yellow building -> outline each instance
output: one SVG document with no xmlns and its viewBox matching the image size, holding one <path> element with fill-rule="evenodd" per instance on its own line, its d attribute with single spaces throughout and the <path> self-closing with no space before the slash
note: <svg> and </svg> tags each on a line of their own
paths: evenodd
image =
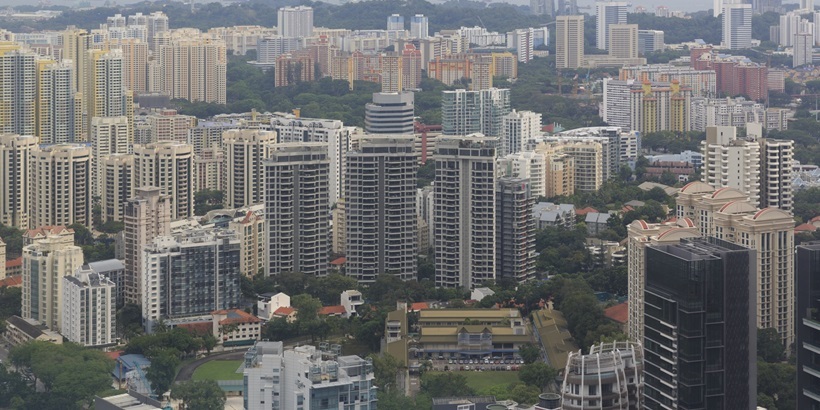
<svg viewBox="0 0 820 410">
<path fill-rule="evenodd" d="M 435 359 L 500 357 L 511 358 L 517 355 L 520 347 L 531 342 L 531 335 L 525 320 L 517 309 L 429 309 L 420 311 L 418 323 L 419 331 L 418 343 L 412 351 L 413 355 L 419 358 Z"/>
<path fill-rule="evenodd" d="M 691 116 L 691 103 L 692 91 L 691 87 L 681 85 L 676 79 L 669 83 L 654 83 L 646 81 L 639 85 L 633 86 L 630 93 L 631 128 L 644 134 L 661 131 L 672 131 L 685 132 L 690 130 Z"/>
</svg>

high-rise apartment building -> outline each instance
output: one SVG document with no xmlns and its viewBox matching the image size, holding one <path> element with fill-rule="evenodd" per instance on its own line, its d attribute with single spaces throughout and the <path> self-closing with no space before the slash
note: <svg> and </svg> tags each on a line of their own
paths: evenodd
<svg viewBox="0 0 820 410">
<path fill-rule="evenodd" d="M 30 195 L 31 182 L 29 176 L 32 150 L 37 149 L 37 138 L 33 136 L 23 136 L 12 134 L 0 134 L 0 223 L 6 226 L 14 227 L 18 229 L 29 229 Z"/>
<path fill-rule="evenodd" d="M 358 139 L 356 148 L 347 154 L 347 169 L 345 206 L 346 254 L 346 274 L 365 284 L 374 283 L 379 275 L 394 275 L 405 281 L 417 278 L 417 241 L 418 229 L 415 210 L 417 159 L 414 152 L 414 141 L 412 137 L 384 136 L 370 136 Z"/>
<path fill-rule="evenodd" d="M 104 44 L 103 49 L 117 49 L 121 50 L 123 58 L 123 78 L 124 86 L 129 90 L 135 93 L 144 93 L 148 92 L 148 67 L 149 47 L 148 43 L 142 40 L 134 38 L 125 38 L 113 39 L 107 40 Z"/>
<path fill-rule="evenodd" d="M 556 18 L 556 69 L 576 69 L 582 66 L 584 62 L 584 15 L 561 15 Z"/>
<path fill-rule="evenodd" d="M 112 345 L 116 343 L 116 287 L 113 282 L 87 265 L 82 265 L 71 274 L 62 278 L 62 305 L 61 334 L 70 341 L 87 347 Z"/>
<path fill-rule="evenodd" d="M 35 123 L 37 95 L 37 55 L 32 52 L 21 50 L 18 44 L 11 42 L 0 42 L 0 92 L 0 132 L 24 135 L 35 135 Z"/>
<path fill-rule="evenodd" d="M 412 134 L 414 131 L 414 94 L 411 92 L 387 93 L 373 93 L 372 102 L 365 105 L 365 129 L 367 133 L 374 134 Z"/>
<path fill-rule="evenodd" d="M 462 89 L 442 92 L 442 127 L 444 135 L 454 135 L 463 136 L 475 133 L 480 133 L 489 137 L 502 137 L 503 118 L 511 112 L 510 105 L 510 89 L 502 89 L 492 88 L 478 91 L 469 91 Z"/>
<path fill-rule="evenodd" d="M 134 191 L 133 177 L 134 167 L 134 156 L 131 154 L 111 154 L 98 159 L 100 187 L 100 202 L 103 222 L 114 221 L 123 221 L 126 203 L 133 197 Z"/>
<path fill-rule="evenodd" d="M 564 153 L 553 154 L 547 157 L 547 170 L 545 183 L 544 196 L 548 198 L 552 198 L 558 196 L 569 196 L 574 194 L 575 190 L 575 176 L 576 172 L 575 167 L 575 157 Z"/>
<path fill-rule="evenodd" d="M 626 342 L 612 342 L 592 345 L 588 354 L 584 355 L 579 352 L 569 352 L 561 392 L 561 410 L 583 410 L 593 408 L 604 410 L 612 410 L 630 408 L 641 408 L 643 401 L 643 373 L 644 361 L 643 348 L 640 343 Z M 544 409 L 558 408 L 550 406 Z M 536 410 L 543 408 L 536 406 Z"/>
<path fill-rule="evenodd" d="M 133 183 L 135 187 L 143 187 L 150 186 L 160 188 L 163 195 L 169 195 L 171 203 L 171 219 L 178 219 L 186 218 L 193 215 L 193 194 L 192 183 L 193 157 L 191 145 L 166 141 L 143 145 L 136 145 L 133 150 L 135 158 Z"/>
<path fill-rule="evenodd" d="M 400 93 L 404 88 L 402 81 L 403 80 L 402 65 L 403 60 L 401 56 L 397 54 L 382 54 L 380 57 L 380 71 L 381 93 Z"/>
<path fill-rule="evenodd" d="M 686 86 L 682 86 L 678 80 L 673 80 L 668 83 L 653 83 L 649 81 L 645 81 L 641 84 L 630 85 L 629 100 L 619 102 L 615 101 L 614 104 L 629 104 L 630 122 L 630 129 L 646 134 L 647 133 L 662 131 L 675 131 L 682 132 L 689 131 L 691 124 L 691 107 L 692 89 Z M 609 105 L 606 111 L 617 112 L 622 110 Z M 612 101 L 606 98 L 604 103 Z"/>
<path fill-rule="evenodd" d="M 151 142 L 166 141 L 171 141 L 179 143 L 188 143 L 189 135 L 189 131 L 196 126 L 197 118 L 193 116 L 178 114 L 176 110 L 170 109 L 165 109 L 146 116 L 147 122 L 151 130 Z"/>
<path fill-rule="evenodd" d="M 525 63 L 530 61 L 533 59 L 534 53 L 533 55 L 535 40 L 535 30 L 532 28 L 528 28 L 524 29 L 518 29 L 508 32 L 506 36 L 506 40 L 507 48 L 511 49 L 515 49 L 515 53 L 518 61 Z"/>
<path fill-rule="evenodd" d="M 416 39 L 425 39 L 429 37 L 429 19 L 423 15 L 417 14 L 411 17 L 410 24 L 410 38 Z"/>
<path fill-rule="evenodd" d="M 608 160 L 606 161 L 606 153 L 602 141 L 594 139 L 579 139 L 577 140 L 558 140 L 540 144 L 535 147 L 535 151 L 542 153 L 548 157 L 547 184 L 547 197 L 551 197 L 549 192 L 560 188 L 564 190 L 568 182 L 574 183 L 573 191 L 586 192 L 593 192 L 598 190 L 607 179 Z M 572 168 L 568 161 L 560 156 L 556 157 L 558 153 L 572 158 Z M 571 181 L 567 179 L 568 173 L 572 173 Z M 561 179 L 557 179 L 560 175 Z"/>
<path fill-rule="evenodd" d="M 194 155 L 193 164 L 194 167 L 193 176 L 194 174 L 192 187 L 195 193 L 206 189 L 213 190 L 224 191 L 225 179 L 226 172 L 224 152 L 219 148 L 206 148 L 200 153 Z"/>
<path fill-rule="evenodd" d="M 93 38 L 86 30 L 77 28 L 70 25 L 67 29 L 60 33 L 60 44 L 62 44 L 62 59 L 71 61 L 73 65 L 73 72 L 74 78 L 73 82 L 76 92 L 84 92 L 86 80 L 86 69 L 88 62 L 87 56 L 89 50 L 93 49 Z"/>
<path fill-rule="evenodd" d="M 756 384 L 748 381 L 756 379 L 755 285 L 752 279 L 755 275 L 754 252 L 744 247 L 712 238 L 705 239 L 683 240 L 677 244 L 650 246 L 646 249 L 646 275 L 644 327 L 644 395 L 646 407 L 654 409 L 696 409 L 711 408 L 754 409 L 757 401 Z"/>
<path fill-rule="evenodd" d="M 278 29 L 278 35 L 289 38 L 303 38 L 312 36 L 313 30 L 313 8 L 304 6 L 288 7 L 280 8 L 277 15 Z"/>
<path fill-rule="evenodd" d="M 760 139 L 760 191 L 760 208 L 775 207 L 791 213 L 793 206 L 792 174 L 794 162 L 794 140 Z"/>
<path fill-rule="evenodd" d="M 644 294 L 646 279 L 646 249 L 648 245 L 674 244 L 685 238 L 695 238 L 700 236 L 696 226 L 689 218 L 679 218 L 676 222 L 656 223 L 648 223 L 642 220 L 633 221 L 627 228 L 628 234 L 627 254 L 628 274 L 628 321 L 627 334 L 630 340 L 643 343 L 644 335 Z"/>
<path fill-rule="evenodd" d="M 820 243 L 813 242 L 797 246 L 797 252 L 796 275 L 797 279 L 796 296 L 797 313 L 796 322 L 796 341 L 795 346 L 797 353 L 797 409 L 815 409 L 820 408 L 820 381 L 816 375 L 820 370 L 820 314 Z"/>
<path fill-rule="evenodd" d="M 551 17 L 555 17 L 557 15 L 556 13 L 555 0 L 530 0 L 530 12 L 535 15 L 543 15 Z"/>
<path fill-rule="evenodd" d="M 169 31 L 169 20 L 166 14 L 160 11 L 156 11 L 147 15 L 140 13 L 128 16 L 128 26 L 145 26 L 147 33 L 147 41 L 150 46 L 151 51 L 156 51 L 159 44 L 162 44 L 162 40 L 160 34 Z"/>
<path fill-rule="evenodd" d="M 324 360 L 322 351 L 317 350 L 314 346 L 306 345 L 285 350 L 283 342 L 257 342 L 245 355 L 244 379 L 246 382 L 243 394 L 245 409 L 291 409 L 316 410 L 327 408 L 329 402 L 349 410 L 370 410 L 375 408 L 377 403 L 374 370 L 371 360 L 355 356 L 339 356 L 332 360 Z"/>
<path fill-rule="evenodd" d="M 529 179 L 505 177 L 498 180 L 496 191 L 496 276 L 498 281 L 504 281 L 510 283 L 522 283 L 535 277 L 535 221 L 532 215 L 532 211 L 535 199 L 530 190 Z"/>
<path fill-rule="evenodd" d="M 404 17 L 398 14 L 393 14 L 387 17 L 387 31 L 401 31 L 405 30 Z"/>
<path fill-rule="evenodd" d="M 633 59 L 638 58 L 639 53 L 638 36 L 638 24 L 609 24 L 609 55 L 616 58 Z"/>
<path fill-rule="evenodd" d="M 38 320 L 51 330 L 60 331 L 62 319 L 63 277 L 70 275 L 83 264 L 83 253 L 80 247 L 74 245 L 74 236 L 71 230 L 64 231 L 65 227 L 44 227 L 45 237 L 23 247 L 22 290 L 22 318 Z"/>
<path fill-rule="evenodd" d="M 610 40 L 610 25 L 621 25 L 627 23 L 627 12 L 628 4 L 625 2 L 595 2 L 596 14 L 596 48 L 603 50 L 609 50 Z"/>
<path fill-rule="evenodd" d="M 167 40 L 167 44 L 160 45 L 156 52 L 155 60 L 156 64 L 157 79 L 151 91 L 165 92 L 173 99 L 181 98 L 193 102 L 201 101 L 222 104 L 226 104 L 226 96 L 227 54 L 225 42 L 211 35 L 193 32 L 189 28 L 175 31 L 163 33 Z"/>
<path fill-rule="evenodd" d="M 288 143 L 276 145 L 270 157 L 265 163 L 265 214 L 272 217 L 266 218 L 268 239 L 267 260 L 266 275 L 277 275 L 284 272 L 298 272 L 315 276 L 326 276 L 328 267 L 329 183 L 330 163 L 325 145 L 314 143 Z"/>
<path fill-rule="evenodd" d="M 116 117 L 95 117 L 91 119 L 91 127 L 90 140 L 92 144 L 91 175 L 92 197 L 99 197 L 103 195 L 104 187 L 106 182 L 103 178 L 101 161 L 103 157 L 115 154 L 127 154 L 129 149 L 129 124 L 128 117 L 124 116 Z"/>
<path fill-rule="evenodd" d="M 30 226 L 66 226 L 76 223 L 91 226 L 91 148 L 86 146 L 73 144 L 62 144 L 35 148 L 31 152 L 31 166 L 29 176 L 29 206 Z"/>
<path fill-rule="evenodd" d="M 72 63 L 65 60 L 60 63 L 42 59 L 37 62 L 37 106 L 35 119 L 36 127 L 36 134 L 41 144 L 56 144 L 67 143 L 82 140 L 85 132 L 83 125 L 83 99 L 82 94 L 76 92 L 75 88 Z"/>
<path fill-rule="evenodd" d="M 236 208 L 263 203 L 264 189 L 264 168 L 263 161 L 269 157 L 277 139 L 277 132 L 249 129 L 238 129 L 224 132 L 223 137 L 224 156 L 226 163 L 225 203 L 228 208 Z"/>
<path fill-rule="evenodd" d="M 729 49 L 744 49 L 751 48 L 752 32 L 752 4 L 723 4 L 722 15 L 722 40 L 723 46 Z"/>
<path fill-rule="evenodd" d="M 639 54 L 644 55 L 650 54 L 659 51 L 663 51 L 665 47 L 664 38 L 664 31 L 658 30 L 638 30 L 638 50 Z"/>
<path fill-rule="evenodd" d="M 92 134 L 91 126 L 93 117 L 113 117 L 126 116 L 129 121 L 129 136 L 132 129 L 134 112 L 133 103 L 133 93 L 125 88 L 123 80 L 123 55 L 121 50 L 114 49 L 109 51 L 101 50 L 91 50 L 87 52 L 86 58 L 85 87 L 83 91 L 83 101 L 86 107 L 85 114 L 88 137 Z M 132 141 L 133 137 L 131 135 L 127 141 Z"/>
<path fill-rule="evenodd" d="M 474 134 L 462 137 L 440 137 L 437 142 L 436 163 L 436 177 L 434 187 L 434 215 L 436 282 L 437 287 L 460 288 L 473 288 L 496 278 L 496 195 L 495 182 L 497 174 L 496 165 L 496 151 L 499 139 Z"/>
<path fill-rule="evenodd" d="M 522 151 L 517 153 L 498 158 L 498 173 L 499 177 L 510 177 L 527 179 L 529 183 L 529 188 L 533 198 L 537 198 L 545 196 L 545 192 L 547 173 L 547 160 L 546 156 L 543 152 L 527 151 Z"/>
<path fill-rule="evenodd" d="M 124 218 L 124 249 L 125 271 L 124 294 L 126 303 L 137 304 L 142 303 L 142 248 L 150 243 L 157 237 L 170 234 L 171 209 L 171 201 L 170 197 L 161 193 L 161 188 L 149 186 L 135 188 L 135 196 L 126 203 Z"/>
<path fill-rule="evenodd" d="M 228 224 L 229 229 L 235 232 L 240 242 L 240 270 L 244 276 L 251 278 L 258 274 L 263 273 L 265 268 L 266 245 L 265 230 L 265 221 L 263 217 L 252 211 L 247 211 L 242 219 L 235 219 Z"/>
<path fill-rule="evenodd" d="M 234 232 L 218 230 L 193 230 L 181 232 L 170 236 L 159 236 L 142 249 L 142 297 L 141 301 L 143 320 L 146 331 L 151 334 L 156 323 L 161 320 L 207 315 L 216 310 L 237 308 L 241 301 L 240 244 Z"/>
<path fill-rule="evenodd" d="M 541 124 L 542 114 L 529 111 L 519 111 L 513 110 L 502 118 L 502 146 L 498 156 L 516 153 L 526 150 L 529 142 L 541 134 Z"/>
<path fill-rule="evenodd" d="M 760 173 L 761 147 L 758 142 L 738 139 L 735 127 L 707 127 L 707 139 L 701 143 L 701 152 L 703 156 L 703 181 L 717 189 L 724 187 L 732 187 L 737 189 L 748 196 L 751 204 L 756 207 L 760 204 Z"/>
<path fill-rule="evenodd" d="M 799 33 L 795 35 L 793 51 L 793 67 L 797 67 L 805 65 L 809 65 L 813 64 L 813 47 L 815 42 L 813 33 Z"/>
</svg>

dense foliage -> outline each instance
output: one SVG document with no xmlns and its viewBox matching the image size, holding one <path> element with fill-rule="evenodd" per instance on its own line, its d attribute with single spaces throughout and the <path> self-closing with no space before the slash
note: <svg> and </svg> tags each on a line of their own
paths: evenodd
<svg viewBox="0 0 820 410">
<path fill-rule="evenodd" d="M 0 238 L 6 245 L 6 258 L 10 260 L 22 256 L 23 238 L 24 231 L 13 227 L 0 224 Z M 0 261 L 4 263 L 6 261 Z"/>
<path fill-rule="evenodd" d="M 190 380 L 176 385 L 171 393 L 171 398 L 182 401 L 179 410 L 222 410 L 226 402 L 226 397 L 225 393 L 219 386 L 216 381 L 210 380 Z"/>
</svg>

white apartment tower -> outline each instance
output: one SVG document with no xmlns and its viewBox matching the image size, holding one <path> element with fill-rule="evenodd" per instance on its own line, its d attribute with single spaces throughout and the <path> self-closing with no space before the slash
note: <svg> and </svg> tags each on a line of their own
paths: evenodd
<svg viewBox="0 0 820 410">
<path fill-rule="evenodd" d="M 75 91 L 73 68 L 72 64 L 65 60 L 60 63 L 41 59 L 38 63 L 38 74 L 36 124 L 36 134 L 42 144 L 53 144 L 68 143 L 83 139 L 83 101 L 82 95 Z"/>
<path fill-rule="evenodd" d="M 421 14 L 417 14 L 411 17 L 410 26 L 410 38 L 417 39 L 425 39 L 429 37 L 429 22 L 428 18 Z"/>
<path fill-rule="evenodd" d="M 97 197 L 102 196 L 105 182 L 102 176 L 101 159 L 109 155 L 116 154 L 124 154 L 128 153 L 129 145 L 129 124 L 128 117 L 124 116 L 116 117 L 95 117 L 91 119 L 91 132 L 90 137 L 92 149 L 92 175 L 91 179 L 92 183 L 92 196 Z"/>
<path fill-rule="evenodd" d="M 36 90 L 37 76 L 36 72 L 37 62 L 37 55 L 32 52 L 21 50 L 18 44 L 11 42 L 0 42 L 0 133 L 11 133 L 23 135 L 35 135 L 35 119 L 37 94 Z"/>
<path fill-rule="evenodd" d="M 610 25 L 617 24 L 627 24 L 627 13 L 628 3 L 624 2 L 595 2 L 596 12 L 596 48 L 603 50 L 609 50 L 609 45 Z"/>
<path fill-rule="evenodd" d="M 498 156 L 516 153 L 526 150 L 529 142 L 541 134 L 541 124 L 542 114 L 529 111 L 519 111 L 513 110 L 502 118 L 502 146 Z"/>
<path fill-rule="evenodd" d="M 797 67 L 813 63 L 813 47 L 815 42 L 813 33 L 799 33 L 794 35 L 793 60 L 793 67 Z"/>
<path fill-rule="evenodd" d="M 792 171 L 793 167 L 794 141 L 788 140 L 760 139 L 760 146 L 760 208 L 775 207 L 785 211 L 791 213 L 793 208 Z"/>
<path fill-rule="evenodd" d="M 39 321 L 52 330 L 60 332 L 62 319 L 63 277 L 70 275 L 83 264 L 83 253 L 80 247 L 74 245 L 74 238 L 73 231 L 59 233 L 55 230 L 65 230 L 64 226 L 47 231 L 46 237 L 28 245 L 23 248 L 22 287 L 22 317 Z"/>
<path fill-rule="evenodd" d="M 161 189 L 156 187 L 139 187 L 134 190 L 136 195 L 126 204 L 124 216 L 124 236 L 125 283 L 124 290 L 126 303 L 141 304 L 142 248 L 150 243 L 157 237 L 170 234 L 171 208 L 170 197 L 161 193 Z"/>
<path fill-rule="evenodd" d="M 639 54 L 638 37 L 638 24 L 611 24 L 609 27 L 609 33 L 608 37 L 609 45 L 609 53 L 612 57 L 628 59 L 633 59 L 638 58 Z"/>
<path fill-rule="evenodd" d="M 722 42 L 724 46 L 729 49 L 746 49 L 751 48 L 752 32 L 752 4 L 724 4 L 722 15 Z"/>
<path fill-rule="evenodd" d="M 436 164 L 436 178 L 434 186 L 434 245 L 436 269 L 436 286 L 441 287 L 471 289 L 496 278 L 496 223 L 495 219 L 496 203 L 496 151 L 499 140 L 478 134 L 461 137 L 440 137 L 437 141 Z"/>
<path fill-rule="evenodd" d="M 656 223 L 648 223 L 642 220 L 633 221 L 627 228 L 628 234 L 627 254 L 628 274 L 628 315 L 627 334 L 630 340 L 643 343 L 644 319 L 644 292 L 646 280 L 646 268 L 645 261 L 646 249 L 647 245 L 672 244 L 679 243 L 680 239 L 700 237 L 698 230 L 690 218 L 679 218 L 676 222 Z"/>
<path fill-rule="evenodd" d="M 134 191 L 133 177 L 134 167 L 134 158 L 133 154 L 111 154 L 98 159 L 100 184 L 100 200 L 103 222 L 114 221 L 123 221 L 126 203 L 133 197 Z"/>
<path fill-rule="evenodd" d="M 387 17 L 387 31 L 401 31 L 405 30 L 404 17 L 398 14 L 393 14 Z"/>
<path fill-rule="evenodd" d="M 543 152 L 529 151 L 521 151 L 498 159 L 498 175 L 507 177 L 526 178 L 529 182 L 529 188 L 533 198 L 538 198 L 546 195 L 546 181 L 548 173 L 547 168 L 548 161 L 546 156 Z"/>
<path fill-rule="evenodd" d="M 82 91 L 85 105 L 85 115 L 88 135 L 92 136 L 92 118 L 97 117 L 113 117 L 126 116 L 129 120 L 129 131 L 133 122 L 133 94 L 125 88 L 123 77 L 123 58 L 122 51 L 118 49 L 108 51 L 102 50 L 91 50 L 86 53 L 87 69 L 85 75 L 85 87 Z"/>
<path fill-rule="evenodd" d="M 703 181 L 716 189 L 724 187 L 733 187 L 747 195 L 750 203 L 756 207 L 760 204 L 760 158 L 760 146 L 759 142 L 737 139 L 735 127 L 707 127 L 707 139 L 701 143 L 701 151 L 703 155 Z"/>
<path fill-rule="evenodd" d="M 414 137 L 384 136 L 369 136 L 358 140 L 357 148 L 347 154 L 347 168 L 345 208 L 346 240 L 345 247 L 347 260 L 346 274 L 366 285 L 375 282 L 379 275 L 394 275 L 405 281 L 415 279 L 417 274 L 417 245 L 418 227 L 415 210 L 417 159 L 414 153 Z"/>
<path fill-rule="evenodd" d="M 329 178 L 330 166 L 325 145 L 313 143 L 290 143 L 276 145 L 270 157 L 265 163 L 265 214 L 272 217 L 266 218 L 268 238 L 267 261 L 267 275 L 277 275 L 284 272 L 298 272 L 315 276 L 326 276 L 328 267 L 329 213 Z"/>
<path fill-rule="evenodd" d="M 498 138 L 502 136 L 503 117 L 511 112 L 510 105 L 510 89 L 491 88 L 482 90 L 470 91 L 463 89 L 442 92 L 442 134 L 461 136 L 476 133 Z"/>
<path fill-rule="evenodd" d="M 29 229 L 29 214 L 30 208 L 29 204 L 31 183 L 29 177 L 31 157 L 31 152 L 37 148 L 37 138 L 33 136 L 23 136 L 12 134 L 0 134 L 0 223 L 7 226 L 23 229 Z"/>
<path fill-rule="evenodd" d="M 278 29 L 278 34 L 283 37 L 292 38 L 302 38 L 311 37 L 313 32 L 313 8 L 304 6 L 288 7 L 280 8 L 277 13 Z"/>
<path fill-rule="evenodd" d="M 71 275 L 62 277 L 62 319 L 61 334 L 71 341 L 87 347 L 112 345 L 116 343 L 116 287 L 114 283 L 103 275 L 94 271 L 89 265 L 83 265 Z"/>
<path fill-rule="evenodd" d="M 155 57 L 157 78 L 151 90 L 169 94 L 172 99 L 180 98 L 193 102 L 200 101 L 221 104 L 226 104 L 227 51 L 225 42 L 210 35 L 183 29 L 175 32 L 164 33 L 163 37 L 167 39 L 166 44 L 159 46 Z"/>
<path fill-rule="evenodd" d="M 584 62 L 584 15 L 561 15 L 556 18 L 556 69 L 576 69 L 582 66 Z"/>
<path fill-rule="evenodd" d="M 264 199 L 264 179 L 260 177 L 264 174 L 263 160 L 268 158 L 276 142 L 277 132 L 254 129 L 238 129 L 225 131 L 223 137 L 224 156 L 226 163 L 225 204 L 229 208 L 238 208 L 255 204 L 261 204 Z"/>
<path fill-rule="evenodd" d="M 73 144 L 62 144 L 36 148 L 32 150 L 29 184 L 30 227 L 48 226 L 66 226 L 75 223 L 91 226 L 91 150 L 88 146 Z"/>
<path fill-rule="evenodd" d="M 134 168 L 134 179 L 133 183 L 135 187 L 145 187 L 150 186 L 160 188 L 163 195 L 169 195 L 172 204 L 171 219 L 178 219 L 186 218 L 193 215 L 193 206 L 194 202 L 192 184 L 193 157 L 191 145 L 165 141 L 144 145 L 138 145 L 134 146 L 135 163 Z"/>
</svg>

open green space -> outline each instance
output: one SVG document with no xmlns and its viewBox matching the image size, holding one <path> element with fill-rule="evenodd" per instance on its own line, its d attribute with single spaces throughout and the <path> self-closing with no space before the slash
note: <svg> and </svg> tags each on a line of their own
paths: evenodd
<svg viewBox="0 0 820 410">
<path fill-rule="evenodd" d="M 465 376 L 467 380 L 467 385 L 476 391 L 479 391 L 485 388 L 500 385 L 507 385 L 519 381 L 518 371 L 466 371 L 444 372 L 436 372 L 430 371 L 425 374 L 459 374 Z"/>
<path fill-rule="evenodd" d="M 240 360 L 215 360 L 203 364 L 196 369 L 192 377 L 193 380 L 243 380 L 243 373 L 236 373 L 236 371 L 243 362 Z"/>
</svg>

